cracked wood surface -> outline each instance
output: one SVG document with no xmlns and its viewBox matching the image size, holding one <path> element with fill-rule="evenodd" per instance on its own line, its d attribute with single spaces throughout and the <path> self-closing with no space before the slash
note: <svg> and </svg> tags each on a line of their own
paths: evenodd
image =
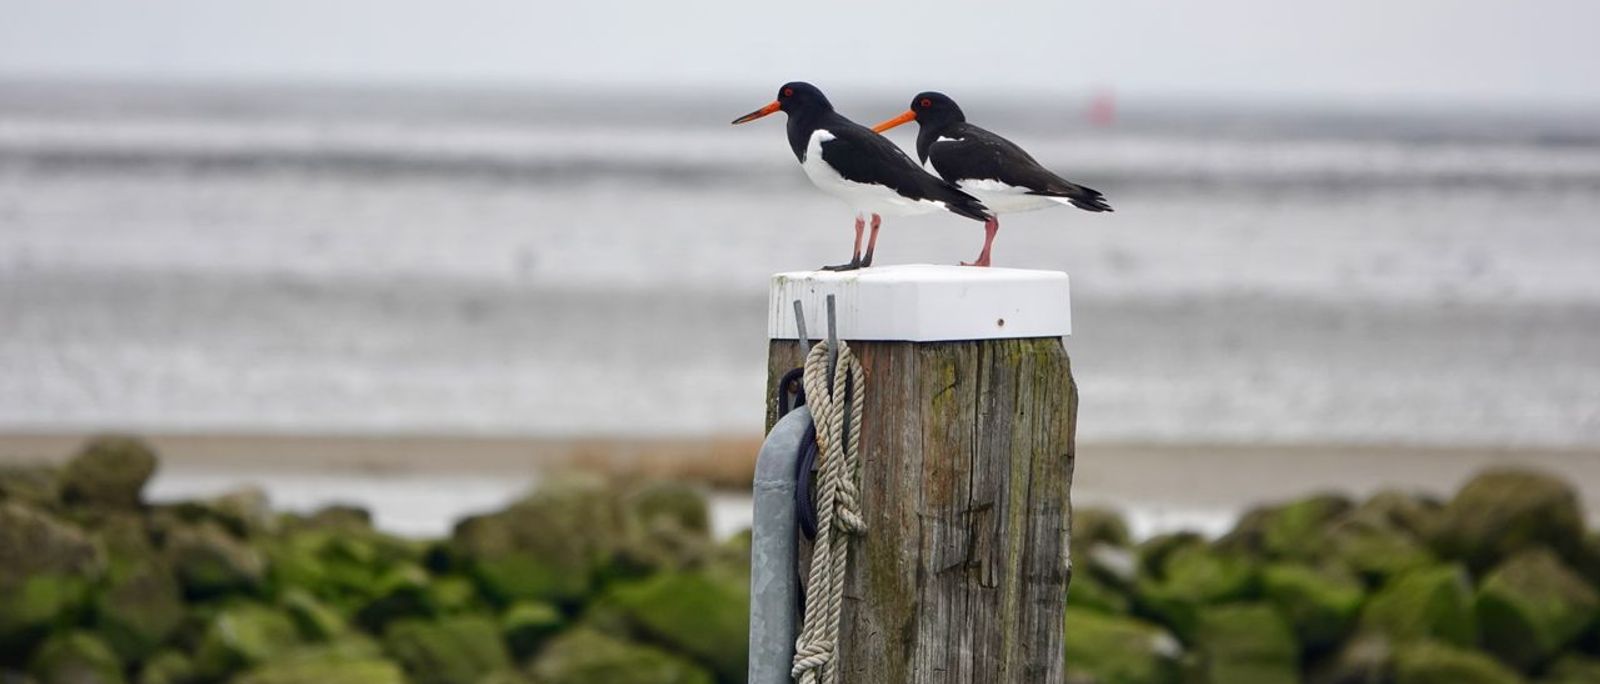
<svg viewBox="0 0 1600 684">
<path fill-rule="evenodd" d="M 1060 683 L 1064 678 L 1062 617 L 1070 574 L 1068 540 L 1077 394 L 1065 348 L 1058 337 L 933 343 L 851 342 L 865 369 L 868 392 L 863 421 L 862 509 L 869 531 L 853 541 L 846 583 L 840 657 L 845 684 L 992 682 Z M 777 340 L 769 348 L 769 389 L 800 360 L 794 341 Z M 769 391 L 768 428 L 776 418 L 773 391 Z"/>
</svg>

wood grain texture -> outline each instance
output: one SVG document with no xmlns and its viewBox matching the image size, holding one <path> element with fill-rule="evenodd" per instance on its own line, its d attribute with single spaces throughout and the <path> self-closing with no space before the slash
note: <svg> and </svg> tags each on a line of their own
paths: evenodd
<svg viewBox="0 0 1600 684">
<path fill-rule="evenodd" d="M 852 342 L 865 369 L 868 389 L 862 436 L 862 507 L 869 531 L 852 542 L 846 586 L 840 659 L 846 684 L 978 682 L 1060 683 L 1064 678 L 1062 618 L 1070 575 L 1068 541 L 1077 395 L 1066 350 L 1058 337 L 934 343 Z M 783 373 L 799 364 L 799 355 L 793 341 L 773 341 L 769 351 L 769 394 Z M 769 397 L 768 426 L 776 419 L 776 403 Z"/>
</svg>

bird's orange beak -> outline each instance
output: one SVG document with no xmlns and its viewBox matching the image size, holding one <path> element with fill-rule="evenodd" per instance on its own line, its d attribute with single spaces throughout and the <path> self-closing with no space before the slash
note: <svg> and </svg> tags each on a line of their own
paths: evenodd
<svg viewBox="0 0 1600 684">
<path fill-rule="evenodd" d="M 884 121 L 872 127 L 873 132 L 881 133 L 911 121 L 915 120 L 917 116 L 915 111 L 908 109 L 907 111 L 893 118 Z"/>
<path fill-rule="evenodd" d="M 740 124 L 755 120 L 771 114 L 780 110 L 781 104 L 776 100 L 757 110 L 740 117 L 731 122 L 735 125 Z"/>
</svg>

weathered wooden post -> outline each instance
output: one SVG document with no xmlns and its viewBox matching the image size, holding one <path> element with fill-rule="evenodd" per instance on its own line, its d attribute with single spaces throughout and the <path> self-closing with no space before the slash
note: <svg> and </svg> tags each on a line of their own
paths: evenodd
<svg viewBox="0 0 1600 684">
<path fill-rule="evenodd" d="M 861 508 L 868 530 L 851 541 L 837 660 L 845 684 L 976 682 L 1058 683 L 1063 681 L 1063 613 L 1070 574 L 1068 543 L 1077 395 L 1062 337 L 1070 333 L 1069 280 L 1060 272 L 916 265 L 877 267 L 846 273 L 802 272 L 775 275 L 769 305 L 768 430 L 776 420 L 775 387 L 786 372 L 800 365 L 792 301 L 802 301 L 811 336 L 825 329 L 825 296 L 837 296 L 839 337 L 849 342 L 865 369 L 866 389 L 861 448 Z"/>
</svg>

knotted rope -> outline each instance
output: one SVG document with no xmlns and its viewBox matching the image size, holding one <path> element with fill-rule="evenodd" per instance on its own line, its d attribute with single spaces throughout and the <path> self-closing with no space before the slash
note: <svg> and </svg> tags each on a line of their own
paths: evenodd
<svg viewBox="0 0 1600 684">
<path fill-rule="evenodd" d="M 838 641 L 843 581 L 848 557 L 848 536 L 866 531 L 859 510 L 859 451 L 864 371 L 847 344 L 840 341 L 830 391 L 829 382 L 828 342 L 824 341 L 813 347 L 806 359 L 803 382 L 820 446 L 818 522 L 808 586 L 809 594 L 791 673 L 799 684 L 833 684 L 838 680 L 835 658 Z"/>
</svg>

